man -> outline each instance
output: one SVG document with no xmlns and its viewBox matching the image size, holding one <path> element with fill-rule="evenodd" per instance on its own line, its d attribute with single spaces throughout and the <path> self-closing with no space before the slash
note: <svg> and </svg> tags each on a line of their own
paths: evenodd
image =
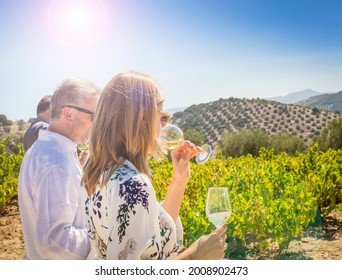
<svg viewBox="0 0 342 280">
<path fill-rule="evenodd" d="M 97 104 L 99 92 L 95 86 L 88 82 L 75 79 L 69 79 L 62 82 L 55 91 L 51 99 L 51 119 L 47 130 L 40 130 L 38 138 L 34 145 L 25 154 L 21 167 L 19 177 L 18 192 L 20 212 L 23 229 L 27 259 L 87 259 L 94 257 L 85 226 L 84 209 L 84 200 L 80 184 L 81 168 L 77 155 L 77 144 L 83 144 L 87 142 L 94 114 Z"/>
<path fill-rule="evenodd" d="M 33 119 L 30 126 L 26 132 L 25 132 L 23 140 L 24 144 L 24 148 L 25 152 L 31 147 L 33 143 L 37 140 L 39 131 L 41 129 L 47 129 L 50 119 L 51 112 L 50 107 L 51 95 L 47 95 L 42 98 L 39 102 L 36 110 L 37 118 Z"/>
</svg>

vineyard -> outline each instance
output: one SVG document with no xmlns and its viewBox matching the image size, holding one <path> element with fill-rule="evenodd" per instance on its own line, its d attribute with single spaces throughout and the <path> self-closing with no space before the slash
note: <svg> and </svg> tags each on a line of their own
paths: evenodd
<svg viewBox="0 0 342 280">
<path fill-rule="evenodd" d="M 11 136 L 7 136 L 7 137 L 3 139 L 0 143 L 0 207 L 5 205 L 7 203 L 14 197 L 18 194 L 17 190 L 18 178 L 20 167 L 23 157 L 24 153 L 23 144 L 19 144 L 18 146 L 13 149 L 13 145 Z"/>
<path fill-rule="evenodd" d="M 317 146 L 312 146 L 307 154 L 300 154 L 295 157 L 290 157 L 285 154 L 275 155 L 270 151 L 262 149 L 258 157 L 245 156 L 235 159 L 231 158 L 227 160 L 219 157 L 203 165 L 192 164 L 192 176 L 189 182 L 181 210 L 181 216 L 185 229 L 186 246 L 203 234 L 208 233 L 214 229 L 205 216 L 205 200 L 208 187 L 217 186 L 228 187 L 233 207 L 233 213 L 228 224 L 230 248 L 228 257 L 245 250 L 252 246 L 255 251 L 262 253 L 276 244 L 279 252 L 287 248 L 291 241 L 302 236 L 305 230 L 311 227 L 317 227 L 322 229 L 322 222 L 331 212 L 338 212 L 342 210 L 342 150 L 330 150 L 325 153 L 317 151 Z M 171 177 L 172 167 L 168 161 L 151 163 L 155 172 L 153 181 L 160 200 L 164 195 Z"/>
<path fill-rule="evenodd" d="M 233 207 L 233 213 L 228 223 L 228 240 L 229 248 L 226 257 L 232 259 L 270 258 L 267 254 L 271 249 L 279 254 L 286 251 L 293 242 L 306 238 L 308 233 L 315 231 L 316 237 L 322 238 L 324 227 L 324 222 L 330 219 L 332 213 L 338 213 L 342 211 L 342 149 L 334 150 L 330 149 L 326 152 L 319 151 L 316 145 L 312 145 L 307 153 L 290 156 L 284 153 L 275 156 L 272 150 L 261 149 L 258 156 L 253 157 L 249 155 L 236 158 L 224 158 L 220 153 L 203 165 L 191 163 L 191 178 L 188 184 L 180 214 L 184 228 L 184 245 L 187 246 L 202 235 L 210 232 L 214 229 L 205 216 L 205 201 L 208 188 L 214 186 L 228 187 Z M 18 174 L 23 155 L 22 148 L 19 143 L 17 153 L 8 154 L 7 148 L 11 140 L 8 136 L 0 143 L 0 210 L 6 208 L 17 194 L 17 182 Z M 160 161 L 151 161 L 150 164 L 154 171 L 153 182 L 158 197 L 161 201 L 164 196 L 171 178 L 172 166 L 168 159 Z M 6 210 L 1 210 L 0 216 L 5 215 Z M 8 229 L 10 225 L 6 222 L 4 226 Z"/>
</svg>

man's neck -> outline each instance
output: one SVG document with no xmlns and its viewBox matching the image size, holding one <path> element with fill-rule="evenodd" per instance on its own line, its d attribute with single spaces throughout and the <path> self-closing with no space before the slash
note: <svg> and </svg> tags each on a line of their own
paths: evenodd
<svg viewBox="0 0 342 280">
<path fill-rule="evenodd" d="M 48 127 L 47 129 L 51 131 L 62 135 L 72 140 L 73 142 L 72 135 L 70 134 L 70 130 L 66 128 L 67 126 L 62 124 L 59 122 L 51 122 Z"/>
<path fill-rule="evenodd" d="M 39 114 L 38 113 L 37 117 L 43 120 L 48 123 L 50 122 L 50 112 L 44 112 Z"/>
</svg>

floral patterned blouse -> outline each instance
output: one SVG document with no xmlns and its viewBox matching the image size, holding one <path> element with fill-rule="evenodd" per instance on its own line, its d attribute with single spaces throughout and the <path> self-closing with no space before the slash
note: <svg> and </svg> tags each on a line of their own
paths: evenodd
<svg viewBox="0 0 342 280">
<path fill-rule="evenodd" d="M 109 182 L 101 190 L 98 185 L 91 197 L 86 200 L 86 212 L 88 219 L 88 233 L 92 241 L 97 254 L 100 259 L 117 259 L 121 260 L 130 259 L 134 260 L 143 259 L 174 259 L 182 246 L 183 230 L 180 220 L 177 221 L 177 227 L 173 220 L 156 199 L 154 189 L 148 177 L 144 174 L 139 172 L 131 162 L 127 161 L 114 172 Z"/>
</svg>

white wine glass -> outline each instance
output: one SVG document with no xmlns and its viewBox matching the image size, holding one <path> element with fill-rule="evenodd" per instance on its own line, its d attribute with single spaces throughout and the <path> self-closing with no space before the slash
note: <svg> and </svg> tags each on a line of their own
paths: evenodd
<svg viewBox="0 0 342 280">
<path fill-rule="evenodd" d="M 77 153 L 81 167 L 83 167 L 88 159 L 89 157 L 88 147 L 88 143 L 83 143 L 85 144 L 78 144 L 77 147 Z"/>
<path fill-rule="evenodd" d="M 80 152 L 84 152 L 84 151 L 88 150 L 88 144 L 79 144 L 78 143 L 77 148 Z"/>
<path fill-rule="evenodd" d="M 206 215 L 212 224 L 217 228 L 228 221 L 232 214 L 232 208 L 227 187 L 210 187 L 208 191 L 206 202 Z"/>
<path fill-rule="evenodd" d="M 169 123 L 161 130 L 161 133 L 159 139 L 161 144 L 166 148 L 170 150 L 172 150 L 176 148 L 182 144 L 184 140 L 184 135 L 182 130 L 177 126 Z M 196 162 L 199 164 L 204 164 L 210 157 L 212 153 L 212 149 L 210 145 L 208 144 L 204 144 L 204 145 L 200 147 L 203 151 L 200 153 L 196 155 Z"/>
</svg>

